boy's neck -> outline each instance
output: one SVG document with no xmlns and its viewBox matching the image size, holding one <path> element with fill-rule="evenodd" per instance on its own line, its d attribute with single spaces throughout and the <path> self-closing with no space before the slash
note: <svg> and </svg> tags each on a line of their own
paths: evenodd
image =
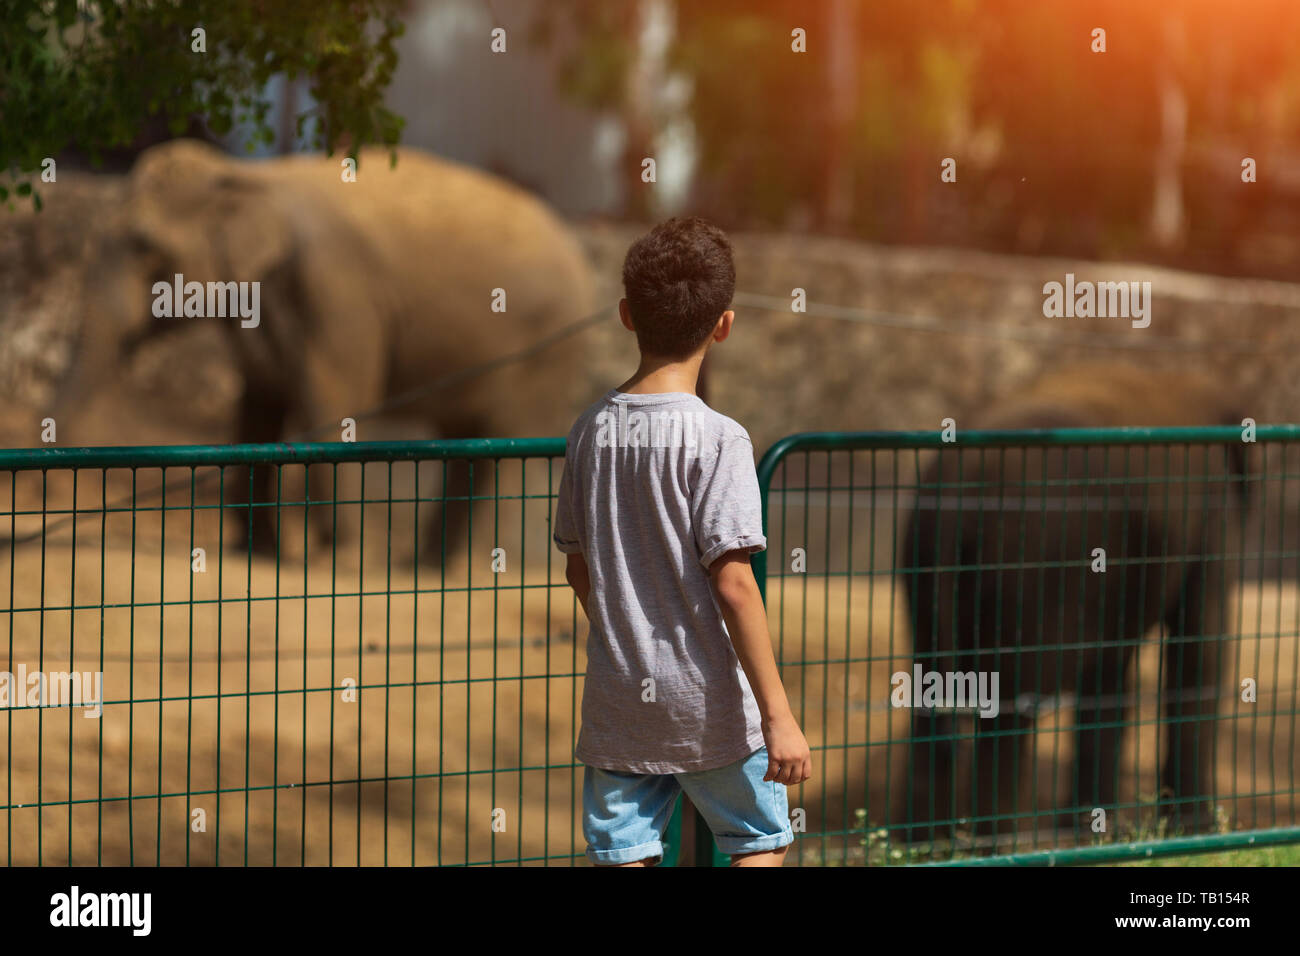
<svg viewBox="0 0 1300 956">
<path fill-rule="evenodd" d="M 707 349 L 683 359 L 674 359 L 643 354 L 637 370 L 632 377 L 616 389 L 621 392 L 633 394 L 651 394 L 677 392 L 695 395 L 701 366 Z"/>
</svg>

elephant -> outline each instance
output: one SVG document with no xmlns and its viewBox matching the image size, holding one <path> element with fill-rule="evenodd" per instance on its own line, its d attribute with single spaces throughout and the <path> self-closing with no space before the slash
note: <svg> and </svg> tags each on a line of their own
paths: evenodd
<svg viewBox="0 0 1300 956">
<path fill-rule="evenodd" d="M 241 390 L 233 433 L 238 442 L 275 442 L 294 435 L 339 441 L 343 419 L 354 418 L 364 438 L 363 412 L 400 403 L 441 438 L 562 435 L 582 403 L 580 338 L 556 334 L 593 310 L 594 278 L 585 253 L 559 217 L 535 197 L 496 177 L 413 148 L 398 148 L 394 167 L 386 149 L 362 150 L 352 177 L 346 160 L 305 154 L 250 161 L 235 159 L 200 141 L 176 139 L 144 151 L 128 176 L 120 206 L 107 210 L 85 274 L 81 327 L 57 406 L 63 418 L 85 407 L 142 344 L 197 322 L 218 323 L 234 358 Z M 449 468 L 443 492 L 451 499 L 480 494 L 491 467 L 468 468 L 463 461 Z M 238 522 L 242 545 L 268 552 L 275 544 L 272 510 L 250 508 L 247 526 Z M 257 468 L 254 475 L 229 481 L 240 501 L 273 501 L 271 469 Z M 447 509 L 444 540 L 454 542 L 467 513 L 453 525 Z M 432 536 L 422 555 L 434 560 L 437 542 Z M 499 360 L 521 351 L 525 357 L 505 365 Z M 183 316 L 192 303 L 205 317 Z M 317 521 L 328 521 L 327 509 L 314 509 Z"/>
<path fill-rule="evenodd" d="M 934 840 L 937 831 L 955 836 L 959 793 L 968 793 L 973 829 L 981 836 L 1008 834 L 1027 813 L 1019 798 L 1021 777 L 1034 762 L 1032 728 L 1038 701 L 1076 700 L 1069 807 L 1060 807 L 1054 793 L 1049 817 L 1059 827 L 1087 825 L 1096 806 L 1110 811 L 1120 800 L 1117 775 L 1130 663 L 1144 635 L 1159 623 L 1164 631 L 1162 712 L 1169 736 L 1158 780 L 1173 824 L 1196 831 L 1213 824 L 1215 722 L 1228 638 L 1230 595 L 1236 584 L 1235 562 L 1221 557 L 1240 548 L 1240 529 L 1249 501 L 1246 443 L 1138 445 L 1125 448 L 962 448 L 943 450 L 920 474 L 917 500 L 907 520 L 896 567 L 912 626 L 915 665 L 931 671 L 998 675 L 999 710 L 974 720 L 969 789 L 958 785 L 956 719 L 939 708 L 913 708 L 903 809 L 909 840 Z M 1202 425 L 1242 425 L 1242 417 L 1211 383 L 1191 375 L 1106 363 L 1082 363 L 1057 369 L 977 417 L 970 426 L 997 429 Z"/>
</svg>

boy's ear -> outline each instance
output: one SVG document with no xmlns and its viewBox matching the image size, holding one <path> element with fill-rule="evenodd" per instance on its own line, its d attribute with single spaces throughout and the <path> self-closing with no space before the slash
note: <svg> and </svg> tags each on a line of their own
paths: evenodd
<svg viewBox="0 0 1300 956">
<path fill-rule="evenodd" d="M 713 341 L 722 342 L 729 336 L 735 316 L 734 311 L 728 309 L 720 317 L 716 326 L 712 337 Z"/>
<path fill-rule="evenodd" d="M 618 309 L 621 322 L 628 331 L 635 331 L 630 314 L 630 310 L 628 304 L 628 300 L 624 297 L 619 300 Z"/>
</svg>

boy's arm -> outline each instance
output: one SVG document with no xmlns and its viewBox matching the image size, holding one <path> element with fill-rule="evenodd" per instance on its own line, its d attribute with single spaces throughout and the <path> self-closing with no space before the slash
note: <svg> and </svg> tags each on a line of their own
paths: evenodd
<svg viewBox="0 0 1300 956">
<path fill-rule="evenodd" d="M 587 607 L 587 602 L 590 589 L 590 573 L 583 554 L 579 552 L 567 554 L 566 579 L 574 591 L 586 615 L 590 617 Z"/>
<path fill-rule="evenodd" d="M 576 483 L 574 462 L 571 454 L 574 450 L 572 429 L 567 440 L 565 462 L 558 491 L 553 540 L 560 551 L 566 554 L 567 561 L 565 572 L 566 579 L 581 603 L 584 613 L 589 617 L 587 602 L 590 589 L 590 574 L 582 550 L 573 503 L 573 497 Z"/>
<path fill-rule="evenodd" d="M 792 785 L 805 781 L 811 776 L 811 758 L 810 749 L 790 707 L 777 667 L 771 644 L 765 608 L 751 568 L 748 550 L 733 550 L 722 555 L 709 566 L 709 571 L 723 616 L 738 659 L 754 693 L 760 712 L 764 737 L 769 753 L 769 769 L 764 779 Z"/>
</svg>

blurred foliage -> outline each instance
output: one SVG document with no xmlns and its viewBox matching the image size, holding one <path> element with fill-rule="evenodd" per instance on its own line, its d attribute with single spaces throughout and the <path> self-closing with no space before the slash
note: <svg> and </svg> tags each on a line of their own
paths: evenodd
<svg viewBox="0 0 1300 956">
<path fill-rule="evenodd" d="M 667 67 L 689 87 L 686 108 L 698 161 L 690 207 L 731 228 L 815 229 L 882 241 L 923 242 L 1088 257 L 1142 256 L 1215 271 L 1293 275 L 1300 260 L 1300 3 L 1295 0 L 1181 0 L 1171 5 L 1097 0 L 536 0 L 531 39 L 554 50 L 560 87 L 578 104 L 621 116 L 626 134 L 620 165 L 629 217 L 649 214 L 638 166 L 673 119 L 638 76 L 639 39 L 652 7 L 664 5 L 674 20 Z M 28 195 L 41 160 L 71 147 L 88 155 L 132 143 L 147 123 L 164 117 L 173 136 L 200 118 L 217 137 L 248 121 L 255 141 L 271 142 L 265 84 L 274 76 L 307 77 L 317 107 L 297 115 L 298 134 L 329 150 L 397 143 L 403 121 L 383 107 L 407 0 L 7 0 L 0 16 L 0 163 Z M 1157 195 L 1178 197 L 1172 235 L 1154 228 Z M 1258 183 L 1241 182 L 1241 160 L 1249 155 L 1259 163 Z M 191 29 L 206 29 L 207 53 L 191 53 Z M 940 162 L 956 159 L 957 184 L 940 182 Z M 792 52 L 791 32 L 806 32 L 807 53 Z M 1091 50 L 1095 28 L 1106 30 L 1106 52 Z"/>
<path fill-rule="evenodd" d="M 665 0 L 674 12 L 673 69 L 691 81 L 690 111 L 699 165 L 692 208 L 731 227 L 836 229 L 869 239 L 971 245 L 1029 252 L 1090 256 L 1138 254 L 1219 271 L 1287 272 L 1300 255 L 1300 4 L 1293 0 L 1182 0 L 1170 5 L 1101 0 Z M 544 6 L 577 33 L 561 63 L 566 88 L 587 105 L 608 109 L 645 108 L 628 102 L 626 70 L 635 60 L 635 23 L 652 0 L 570 0 Z M 1160 177 L 1180 195 L 1183 218 L 1176 242 L 1153 239 L 1153 205 Z M 829 48 L 846 34 L 852 53 L 839 75 Z M 1241 160 L 1249 155 L 1259 162 L 1258 183 L 1241 182 Z M 957 186 L 939 181 L 942 158 L 957 159 Z M 834 109 L 836 85 L 852 90 L 847 118 Z M 791 30 L 806 30 L 807 53 L 791 52 Z M 1092 52 L 1094 28 L 1106 30 L 1106 52 Z M 1184 135 L 1164 116 L 1185 107 Z M 847 175 L 852 185 L 846 195 L 831 188 L 833 179 Z"/>
<path fill-rule="evenodd" d="M 790 29 L 777 26 L 779 8 L 794 6 L 762 0 L 723 0 L 708 4 L 680 6 L 679 37 L 672 54 L 672 67 L 689 72 L 695 84 L 690 110 L 699 143 L 698 189 L 701 205 L 716 218 L 731 220 L 749 219 L 777 225 L 787 212 L 814 207 L 821 178 L 820 162 L 826 151 L 821 139 L 823 92 L 815 58 L 790 53 Z M 785 22 L 805 26 L 809 17 L 801 15 Z"/>
<path fill-rule="evenodd" d="M 382 104 L 398 60 L 393 41 L 401 35 L 400 0 L 314 0 L 310 3 L 254 0 L 5 0 L 0 26 L 0 164 L 17 182 L 16 195 L 32 195 L 32 177 L 45 157 L 54 157 L 70 147 L 84 151 L 98 164 L 102 151 L 131 144 L 148 119 L 165 116 L 171 135 L 180 135 L 197 115 L 216 136 L 226 135 L 238 121 L 253 125 L 252 143 L 273 143 L 266 84 L 276 75 L 307 79 L 315 107 L 296 116 L 297 135 L 331 152 L 342 145 L 353 155 L 366 144 L 396 145 L 404 122 Z M 204 29 L 206 52 L 193 52 L 192 30 Z M 0 201 L 8 196 L 9 188 L 0 184 Z"/>
<path fill-rule="evenodd" d="M 579 25 L 581 42 L 571 46 L 560 59 L 557 81 L 560 90 L 575 102 L 594 110 L 620 110 L 626 101 L 633 46 L 631 32 L 635 22 L 636 8 L 635 4 L 605 0 L 568 0 L 563 4 L 543 4 L 529 26 L 528 41 L 536 46 L 556 46 L 563 43 L 562 32 L 565 24 Z"/>
</svg>

